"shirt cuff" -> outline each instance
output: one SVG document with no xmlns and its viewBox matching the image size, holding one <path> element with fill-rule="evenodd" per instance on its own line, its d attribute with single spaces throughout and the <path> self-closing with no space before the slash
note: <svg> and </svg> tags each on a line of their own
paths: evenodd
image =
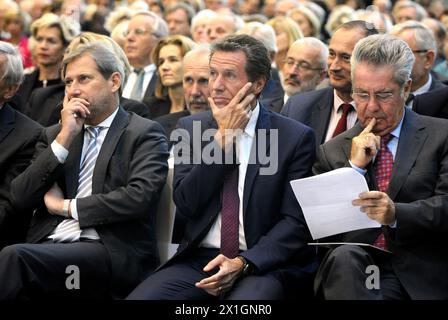
<svg viewBox="0 0 448 320">
<path fill-rule="evenodd" d="M 388 226 L 391 228 L 396 228 L 397 226 L 397 222 L 395 219 L 395 222 L 392 224 Z"/>
<path fill-rule="evenodd" d="M 59 162 L 63 164 L 66 160 L 68 156 L 68 150 L 66 149 L 55 140 L 51 143 L 51 148 L 53 152 L 57 158 Z"/>
<path fill-rule="evenodd" d="M 355 165 L 349 160 L 349 163 L 351 167 L 359 173 L 364 176 L 367 172 L 367 170 L 365 169 L 359 168 L 359 167 Z"/>
<path fill-rule="evenodd" d="M 77 200 L 75 199 L 74 198 L 71 202 L 70 207 L 70 211 L 71 215 L 74 220 L 78 221 L 77 204 L 76 206 Z"/>
</svg>

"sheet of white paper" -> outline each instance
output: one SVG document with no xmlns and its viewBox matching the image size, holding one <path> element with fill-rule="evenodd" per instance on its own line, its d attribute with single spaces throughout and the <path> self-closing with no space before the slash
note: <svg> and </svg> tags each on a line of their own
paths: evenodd
<svg viewBox="0 0 448 320">
<path fill-rule="evenodd" d="M 360 207 L 356 207 L 352 205 L 352 200 L 356 199 L 360 193 L 369 190 L 364 177 L 352 168 L 341 168 L 326 173 L 311 177 L 302 179 L 294 180 L 290 182 L 296 197 L 302 209 L 313 239 L 318 239 L 332 235 L 355 230 L 367 228 L 380 227 L 379 223 L 371 219 L 364 213 L 360 211 Z"/>
</svg>

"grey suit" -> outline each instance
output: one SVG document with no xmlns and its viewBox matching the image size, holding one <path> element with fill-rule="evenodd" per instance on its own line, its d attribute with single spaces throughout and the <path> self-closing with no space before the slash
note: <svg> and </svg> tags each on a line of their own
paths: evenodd
<svg viewBox="0 0 448 320">
<path fill-rule="evenodd" d="M 382 227 L 388 247 L 393 253 L 388 261 L 400 284 L 412 299 L 448 299 L 448 256 L 446 252 L 446 243 L 448 235 L 448 121 L 419 115 L 410 110 L 406 110 L 393 167 L 392 175 L 387 193 L 394 203 L 397 224 L 396 228 Z M 348 166 L 352 138 L 358 135 L 363 130 L 359 122 L 355 127 L 321 146 L 313 170 L 317 174 Z M 343 234 L 336 240 L 373 243 L 380 231 L 379 229 L 365 229 Z M 372 166 L 368 165 L 366 179 L 371 190 L 376 188 Z M 321 271 L 316 279 L 318 285 L 325 276 Z M 342 286 L 341 293 L 347 286 Z"/>
</svg>

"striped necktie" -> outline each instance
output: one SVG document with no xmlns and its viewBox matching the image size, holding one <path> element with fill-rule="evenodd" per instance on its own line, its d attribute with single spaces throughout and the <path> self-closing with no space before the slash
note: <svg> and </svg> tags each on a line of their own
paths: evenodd
<svg viewBox="0 0 448 320">
<path fill-rule="evenodd" d="M 137 75 L 137 77 L 133 88 L 131 92 L 130 98 L 134 100 L 141 101 L 142 99 L 143 85 L 145 73 L 144 69 L 135 69 L 134 71 Z"/>
<path fill-rule="evenodd" d="M 82 198 L 91 195 L 92 191 L 92 182 L 93 172 L 99 151 L 97 140 L 100 132 L 103 127 L 97 127 L 91 126 L 86 128 L 89 138 L 89 139 L 85 154 L 81 163 L 80 171 L 78 181 L 78 186 L 76 198 Z M 57 227 L 54 234 L 49 237 L 55 242 L 71 242 L 78 241 L 81 235 L 82 230 L 80 229 L 78 221 L 70 218 L 62 221 Z"/>
</svg>

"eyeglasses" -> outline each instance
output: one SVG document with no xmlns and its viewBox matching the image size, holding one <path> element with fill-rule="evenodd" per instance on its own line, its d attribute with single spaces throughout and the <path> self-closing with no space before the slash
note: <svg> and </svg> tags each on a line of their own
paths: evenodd
<svg viewBox="0 0 448 320">
<path fill-rule="evenodd" d="M 380 103 L 387 103 L 391 101 L 395 95 L 391 92 L 376 92 L 378 93 L 373 93 L 375 100 L 379 102 Z M 366 103 L 370 101 L 371 94 L 370 93 L 362 92 L 352 92 L 352 98 L 357 102 L 362 103 Z"/>
<path fill-rule="evenodd" d="M 311 71 L 309 70 L 316 71 L 320 71 L 324 70 L 324 68 L 318 67 L 312 67 L 308 62 L 301 60 L 303 61 L 297 61 L 291 58 L 288 58 L 284 60 L 285 66 L 286 64 L 289 68 L 296 67 L 300 70 L 305 71 Z"/>
<path fill-rule="evenodd" d="M 133 32 L 136 36 L 142 36 L 146 34 L 150 34 L 155 35 L 155 33 L 151 32 L 148 30 L 141 28 L 134 28 L 136 29 L 129 30 L 129 29 L 124 32 L 124 35 L 127 36 Z"/>
<path fill-rule="evenodd" d="M 416 54 L 422 53 L 426 53 L 430 50 L 426 49 L 423 49 L 419 50 L 412 50 L 413 53 Z"/>
</svg>

